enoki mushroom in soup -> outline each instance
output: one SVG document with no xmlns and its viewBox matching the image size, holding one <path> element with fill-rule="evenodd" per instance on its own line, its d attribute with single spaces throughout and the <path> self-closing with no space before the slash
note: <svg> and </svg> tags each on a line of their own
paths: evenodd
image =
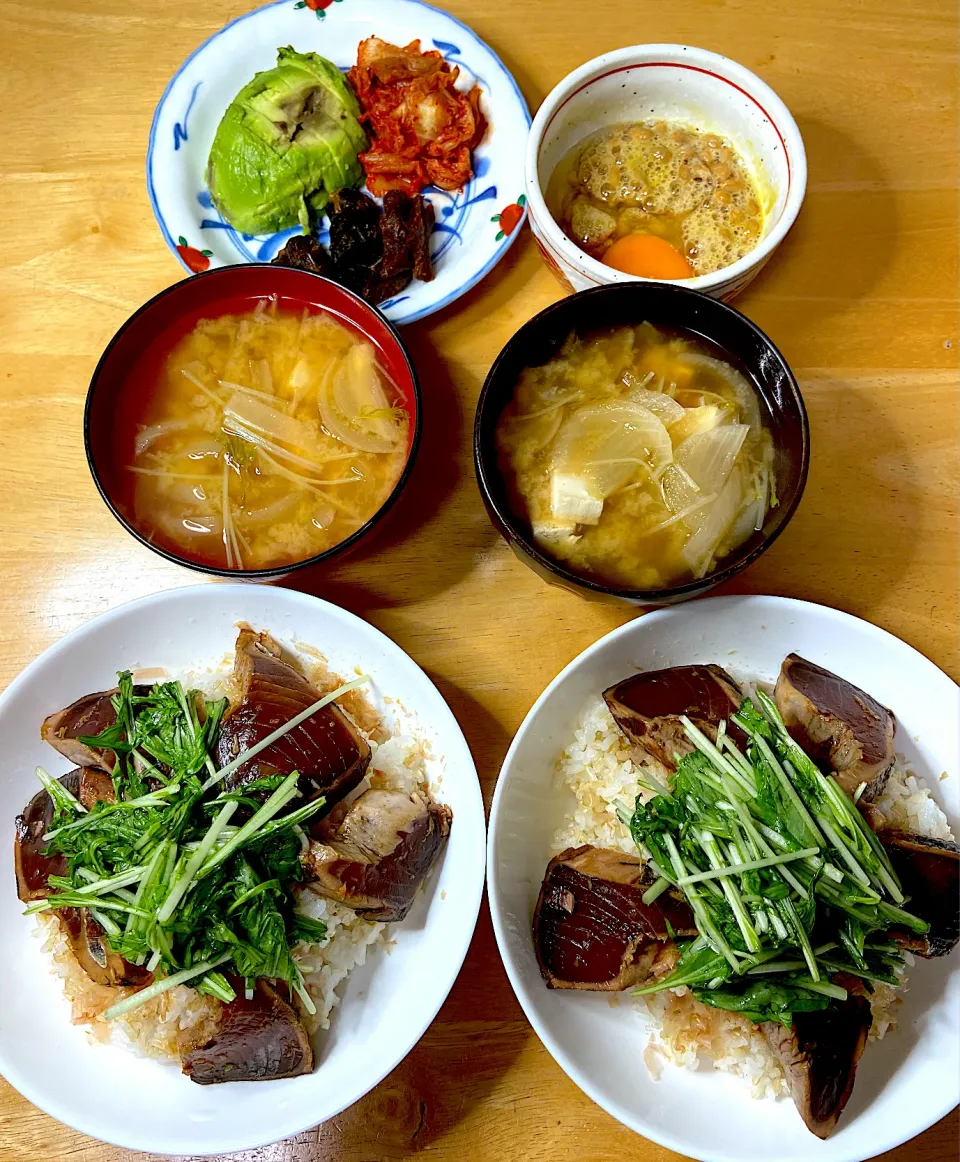
<svg viewBox="0 0 960 1162">
<path fill-rule="evenodd" d="M 410 419 L 402 396 L 371 344 L 327 314 L 285 309 L 272 300 L 261 300 L 252 310 L 197 322 L 158 364 L 154 380 L 127 386 L 119 406 L 116 453 L 125 469 L 121 507 L 148 539 L 196 562 L 228 569 L 261 569 L 291 564 L 331 549 L 362 527 L 390 497 L 408 457 Z"/>
<path fill-rule="evenodd" d="M 583 337 L 571 335 L 558 355 L 541 366 L 525 369 L 496 429 L 499 458 L 514 509 L 530 523 L 533 538 L 543 550 L 577 572 L 612 586 L 635 589 L 654 589 L 706 576 L 730 553 L 762 528 L 768 509 L 777 503 L 772 439 L 763 422 L 759 399 L 752 385 L 722 354 L 691 334 L 670 335 L 646 323 L 638 327 L 625 326 Z"/>
</svg>

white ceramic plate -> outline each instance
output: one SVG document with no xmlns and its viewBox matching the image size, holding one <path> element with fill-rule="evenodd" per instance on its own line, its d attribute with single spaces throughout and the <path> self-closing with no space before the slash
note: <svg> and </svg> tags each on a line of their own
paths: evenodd
<svg viewBox="0 0 960 1162">
<path fill-rule="evenodd" d="M 390 928 L 395 943 L 388 956 L 381 945 L 347 980 L 330 1031 L 317 1037 L 317 1067 L 311 1075 L 281 1081 L 198 1086 L 181 1074 L 178 1068 L 141 1057 L 114 1045 L 92 1045 L 81 1027 L 70 1025 L 68 1004 L 17 898 L 11 858 L 0 863 L 0 976 L 5 986 L 0 1018 L 0 1073 L 36 1106 L 86 1134 L 128 1148 L 164 1154 L 194 1155 L 232 1152 L 275 1141 L 326 1120 L 357 1100 L 396 1066 L 423 1034 L 454 983 L 472 936 L 482 894 L 484 861 L 484 813 L 475 767 L 457 722 L 433 684 L 397 645 L 357 617 L 323 601 L 278 587 L 219 584 L 172 590 L 122 606 L 79 628 L 32 663 L 0 697 L 0 735 L 4 756 L 0 811 L 12 837 L 12 821 L 37 788 L 33 767 L 39 763 L 58 776 L 70 766 L 38 737 L 42 717 L 86 692 L 113 686 L 116 669 L 159 666 L 172 673 L 215 666 L 232 653 L 238 620 L 269 631 L 285 645 L 306 644 L 323 652 L 335 672 L 352 675 L 356 666 L 374 680 L 369 694 L 388 718 L 399 711 L 385 697 L 402 701 L 406 721 L 425 736 L 433 756 L 427 765 L 431 782 L 439 783 L 438 798 L 453 808 L 454 820 L 446 852 L 405 921 Z"/>
<path fill-rule="evenodd" d="M 753 1100 L 748 1084 L 731 1075 L 666 1066 L 659 1082 L 650 1079 L 640 1057 L 648 1038 L 645 1023 L 625 998 L 613 1009 L 606 995 L 547 990 L 539 975 L 529 926 L 555 829 L 567 808 L 567 797 L 554 781 L 553 768 L 587 699 L 637 670 L 700 662 L 718 662 L 738 678 L 773 681 L 786 654 L 794 650 L 864 688 L 898 715 L 897 747 L 929 781 L 956 830 L 960 806 L 960 689 L 913 648 L 868 623 L 829 608 L 779 597 L 715 597 L 648 614 L 607 635 L 568 665 L 546 689 L 526 717 L 505 759 L 491 810 L 488 885 L 494 929 L 511 983 L 532 1025 L 560 1066 L 590 1097 L 625 1125 L 675 1151 L 708 1162 L 859 1162 L 908 1141 L 948 1112 L 960 1099 L 960 954 L 914 964 L 900 1015 L 900 1030 L 865 1048 L 852 1097 L 832 1138 L 823 1143 L 808 1132 L 790 1100 Z"/>
<path fill-rule="evenodd" d="M 269 236 L 253 237 L 235 232 L 213 207 L 205 179 L 208 155 L 219 121 L 234 95 L 258 72 L 275 66 L 277 47 L 291 45 L 300 52 L 316 51 L 344 69 L 356 63 L 358 43 L 372 34 L 402 46 L 419 38 L 422 50 L 437 49 L 461 72 L 458 87 L 469 89 L 476 81 L 484 92 L 481 105 L 490 127 L 473 154 L 475 177 L 461 192 L 428 191 L 437 218 L 431 245 L 436 278 L 427 284 L 416 281 L 380 307 L 392 322 L 406 324 L 443 308 L 471 288 L 499 261 L 517 236 L 525 208 L 523 161 L 530 118 L 523 95 L 497 55 L 467 27 L 451 16 L 418 0 L 280 0 L 237 18 L 203 43 L 181 66 L 168 85 L 154 114 L 147 154 L 147 190 L 164 239 L 187 269 L 195 272 L 213 266 L 271 260 L 299 227 Z"/>
</svg>

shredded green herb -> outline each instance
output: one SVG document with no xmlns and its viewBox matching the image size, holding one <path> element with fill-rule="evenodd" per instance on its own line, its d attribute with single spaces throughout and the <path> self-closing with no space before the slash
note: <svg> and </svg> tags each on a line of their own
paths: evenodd
<svg viewBox="0 0 960 1162">
<path fill-rule="evenodd" d="M 296 944 L 324 942 L 326 925 L 299 912 L 294 890 L 304 877 L 300 860 L 302 825 L 324 807 L 323 797 L 304 802 L 297 786 L 298 772 L 255 780 L 236 790 L 219 792 L 227 768 L 217 769 L 216 744 L 227 701 L 210 701 L 177 682 L 160 683 L 138 693 L 129 671 L 118 675 L 118 693 L 112 698 L 117 722 L 83 743 L 115 753 L 114 803 L 98 802 L 89 812 L 55 780 L 38 768 L 38 776 L 53 798 L 54 812 L 46 851 L 68 857 L 69 875 L 49 877 L 50 896 L 27 907 L 29 913 L 64 907 L 85 907 L 97 913 L 111 951 L 156 973 L 154 983 L 107 1011 L 108 1019 L 123 1014 L 175 984 L 184 982 L 228 1003 L 236 994 L 227 976 L 243 977 L 248 991 L 260 977 L 289 984 L 309 1011 L 314 1011 L 293 954 Z M 270 736 L 273 740 L 304 719 L 301 714 Z M 248 751 L 228 764 L 235 771 L 251 756 Z"/>
<path fill-rule="evenodd" d="M 929 926 L 906 909 L 904 894 L 887 854 L 853 802 L 832 778 L 826 777 L 789 734 L 773 700 L 759 691 L 756 703 L 746 698 L 731 720 L 747 737 L 746 752 L 740 751 L 724 723 L 714 744 L 687 718 L 681 720 L 695 751 L 680 760 L 669 785 L 645 804 L 638 797 L 633 813 L 620 812 L 641 852 L 649 858 L 659 878 L 647 894 L 652 899 L 670 886 L 683 892 L 694 914 L 698 938 L 680 943 L 681 957 L 673 973 L 636 992 L 642 995 L 685 985 L 705 1004 L 742 1013 L 754 1021 L 779 1021 L 789 1028 L 793 1013 L 827 1008 L 847 998 L 847 990 L 832 979 L 840 973 L 860 978 L 869 992 L 874 982 L 896 984 L 903 954 L 886 934 L 894 924 L 922 934 Z"/>
</svg>

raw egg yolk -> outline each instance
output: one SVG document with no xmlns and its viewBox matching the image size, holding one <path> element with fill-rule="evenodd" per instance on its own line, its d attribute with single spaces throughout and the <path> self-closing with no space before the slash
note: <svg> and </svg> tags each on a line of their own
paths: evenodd
<svg viewBox="0 0 960 1162">
<path fill-rule="evenodd" d="M 618 239 L 603 254 L 603 263 L 623 272 L 640 277 L 667 280 L 685 279 L 694 276 L 695 272 L 692 266 L 678 249 L 661 237 L 646 233 L 633 233 Z"/>
</svg>

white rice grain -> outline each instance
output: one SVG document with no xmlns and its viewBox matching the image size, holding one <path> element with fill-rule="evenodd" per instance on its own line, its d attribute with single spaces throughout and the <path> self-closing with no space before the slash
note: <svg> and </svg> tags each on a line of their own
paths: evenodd
<svg viewBox="0 0 960 1162">
<path fill-rule="evenodd" d="M 646 801 L 654 792 L 639 785 L 646 772 L 600 696 L 586 703 L 570 742 L 557 761 L 557 780 L 571 800 L 565 821 L 553 836 L 553 853 L 586 844 L 637 854 L 629 829 L 615 815 L 618 803 L 631 811 L 638 793 Z M 777 1097 L 789 1092 L 783 1070 L 758 1026 L 740 1016 L 700 1004 L 686 988 L 633 999 L 638 1011 L 647 1016 L 650 1034 L 641 1056 L 652 1078 L 658 1079 L 666 1062 L 693 1070 L 704 1064 L 745 1078 L 754 1097 Z M 899 756 L 882 794 L 874 805 L 890 826 L 938 838 L 953 839 L 948 822 L 923 779 Z M 870 1038 L 878 1040 L 895 1027 L 907 976 L 901 974 L 901 987 L 877 984 L 871 997 L 873 1021 Z"/>
<path fill-rule="evenodd" d="M 903 755 L 898 754 L 895 766 L 881 794 L 870 806 L 882 815 L 887 826 L 932 838 L 952 840 L 954 836 L 946 816 L 933 797 L 924 779 L 916 774 Z"/>
<path fill-rule="evenodd" d="M 220 1003 L 185 986 L 175 988 L 117 1020 L 104 1022 L 102 1012 L 135 990 L 110 988 L 94 984 L 79 965 L 54 915 L 39 913 L 35 929 L 51 958 L 53 971 L 61 977 L 74 1024 L 86 1024 L 91 1039 L 101 1042 L 111 1040 L 147 1057 L 179 1063 L 178 1034 L 206 1021 L 214 1022 Z M 326 924 L 328 933 L 323 943 L 299 943 L 292 951 L 317 1011 L 312 1017 L 297 1003 L 309 1034 L 330 1028 L 331 1013 L 340 1000 L 337 990 L 354 969 L 364 964 L 371 949 L 387 942 L 387 925 L 362 919 L 353 910 L 320 897 L 306 887 L 297 890 L 297 906 L 305 914 Z M 370 743 L 373 754 L 366 779 L 350 798 L 370 786 L 412 794 L 428 790 L 424 742 L 410 733 L 390 737 L 375 710 L 356 692 L 351 708 L 355 723 Z M 202 689 L 206 698 L 236 697 L 232 669 L 225 672 L 182 675 L 184 684 Z M 319 687 L 333 688 L 342 683 L 315 660 L 308 676 Z"/>
</svg>

